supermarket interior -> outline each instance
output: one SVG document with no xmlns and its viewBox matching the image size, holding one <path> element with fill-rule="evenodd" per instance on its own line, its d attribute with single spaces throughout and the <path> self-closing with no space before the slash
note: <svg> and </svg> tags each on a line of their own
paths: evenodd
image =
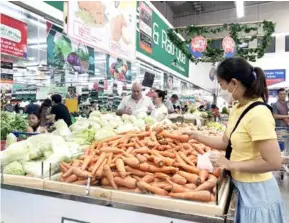
<svg viewBox="0 0 289 223">
<path fill-rule="evenodd" d="M 1 103 L 1 149 L 0 153 L 1 177 L 1 203 L 0 222 L 11 223 L 57 223 L 135 222 L 208 223 L 289 223 L 289 1 L 48 1 L 32 1 L 0 1 L 1 47 Z"/>
</svg>

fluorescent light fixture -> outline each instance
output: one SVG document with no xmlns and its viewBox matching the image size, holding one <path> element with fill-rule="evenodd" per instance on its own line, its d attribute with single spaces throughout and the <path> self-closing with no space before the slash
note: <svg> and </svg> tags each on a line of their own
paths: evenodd
<svg viewBox="0 0 289 223">
<path fill-rule="evenodd" d="M 276 37 L 281 36 L 285 36 L 289 35 L 289 32 L 283 32 L 279 33 L 273 33 L 272 36 Z"/>
<path fill-rule="evenodd" d="M 240 0 L 236 0 L 235 2 L 236 8 L 237 17 L 240 18 L 244 17 L 244 1 Z"/>
<path fill-rule="evenodd" d="M 28 44 L 35 44 L 42 43 L 46 43 L 46 39 L 42 39 L 35 38 L 31 39 L 27 39 Z"/>
</svg>

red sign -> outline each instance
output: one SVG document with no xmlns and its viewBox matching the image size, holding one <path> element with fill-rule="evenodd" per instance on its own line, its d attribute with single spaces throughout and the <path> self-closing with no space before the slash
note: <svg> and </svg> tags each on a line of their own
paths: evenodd
<svg viewBox="0 0 289 223">
<path fill-rule="evenodd" d="M 235 48 L 235 43 L 233 39 L 229 36 L 227 36 L 223 39 L 222 44 L 222 46 L 224 50 L 225 53 L 233 53 Z"/>
<path fill-rule="evenodd" d="M 197 36 L 193 38 L 191 42 L 191 45 L 192 51 L 199 52 L 204 52 L 207 46 L 207 41 L 205 37 L 201 36 Z"/>
<path fill-rule="evenodd" d="M 15 19 L 3 14 L 1 14 L 1 53 L 2 53 L 18 57 L 22 57 L 26 58 L 27 56 L 27 24 Z"/>
</svg>

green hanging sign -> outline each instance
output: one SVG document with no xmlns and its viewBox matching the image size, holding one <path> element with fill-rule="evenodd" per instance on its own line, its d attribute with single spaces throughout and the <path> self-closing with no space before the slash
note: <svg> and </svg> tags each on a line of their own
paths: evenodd
<svg viewBox="0 0 289 223">
<path fill-rule="evenodd" d="M 184 76 L 188 78 L 189 70 L 189 61 L 185 54 L 174 45 L 169 39 L 167 35 L 167 30 L 171 28 L 167 24 L 167 23 L 160 18 L 157 13 L 144 2 L 138 0 L 137 4 L 137 8 L 138 12 L 136 42 L 136 50 L 141 53 L 149 57 Z"/>
<path fill-rule="evenodd" d="M 43 1 L 46 3 L 49 5 L 50 5 L 55 8 L 63 12 L 64 8 L 64 2 L 62 1 Z"/>
</svg>

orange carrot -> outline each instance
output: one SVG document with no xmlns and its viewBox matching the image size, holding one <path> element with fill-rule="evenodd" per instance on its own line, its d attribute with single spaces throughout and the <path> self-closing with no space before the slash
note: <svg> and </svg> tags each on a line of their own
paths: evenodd
<svg viewBox="0 0 289 223">
<path fill-rule="evenodd" d="M 167 151 L 159 151 L 159 153 L 163 156 L 171 158 L 175 158 L 176 157 L 175 154 Z"/>
<path fill-rule="evenodd" d="M 141 163 L 147 162 L 147 158 L 144 156 L 140 154 L 136 154 L 136 156 L 140 162 Z"/>
<path fill-rule="evenodd" d="M 143 171 L 136 169 L 133 168 L 129 166 L 126 166 L 125 168 L 127 172 L 129 172 L 133 175 L 135 175 L 141 177 L 145 176 L 147 173 Z"/>
<path fill-rule="evenodd" d="M 189 183 L 184 185 L 187 189 L 188 188 L 192 190 L 195 190 L 197 186 L 196 185 L 192 183 Z"/>
<path fill-rule="evenodd" d="M 154 186 L 158 187 L 167 191 L 171 191 L 172 189 L 172 185 L 167 182 L 163 181 L 161 182 L 152 182 L 151 185 Z"/>
<path fill-rule="evenodd" d="M 217 177 L 217 178 L 221 175 L 222 171 L 222 169 L 220 168 L 218 168 L 214 170 L 213 175 Z"/>
<path fill-rule="evenodd" d="M 216 194 L 216 185 L 213 189 L 213 193 Z"/>
<path fill-rule="evenodd" d="M 109 166 L 107 165 L 106 164 L 103 168 L 103 172 L 104 176 L 106 176 L 110 183 L 113 187 L 116 191 L 118 188 L 118 187 L 115 182 L 113 176 L 112 172 Z"/>
<path fill-rule="evenodd" d="M 177 151 L 174 151 L 174 153 L 176 157 L 177 162 L 180 164 L 186 164 L 186 162 L 182 159 Z"/>
<path fill-rule="evenodd" d="M 190 192 L 174 193 L 170 193 L 169 195 L 174 198 L 184 199 L 189 200 L 198 201 L 207 202 L 211 201 L 211 193 L 208 191 L 194 191 Z"/>
<path fill-rule="evenodd" d="M 141 147 L 141 148 L 133 150 L 132 154 L 133 152 L 133 154 L 140 153 L 142 154 L 149 153 L 149 149 L 146 147 Z"/>
<path fill-rule="evenodd" d="M 157 145 L 159 145 L 159 143 L 156 137 L 156 133 L 152 131 L 150 135 L 153 142 Z"/>
<path fill-rule="evenodd" d="M 93 157 L 94 156 L 90 155 L 86 157 L 85 158 L 83 164 L 82 162 L 81 170 L 85 170 L 91 161 Z"/>
<path fill-rule="evenodd" d="M 68 170 L 61 162 L 59 165 L 61 172 L 66 173 Z"/>
<path fill-rule="evenodd" d="M 202 184 L 204 182 L 208 179 L 209 175 L 209 172 L 206 170 L 201 170 L 199 173 L 199 176 Z"/>
<path fill-rule="evenodd" d="M 145 182 L 141 181 L 139 182 L 138 183 L 138 187 L 139 187 L 144 190 L 144 189 L 158 195 L 163 196 L 167 196 L 168 194 L 168 192 L 167 191 L 155 186 L 153 186 Z"/>
<path fill-rule="evenodd" d="M 139 188 L 131 189 L 124 187 L 118 187 L 118 190 L 125 192 L 133 193 L 131 192 L 136 193 L 141 193 L 141 190 Z M 103 188 L 112 190 L 114 188 L 111 186 L 103 186 Z"/>
<path fill-rule="evenodd" d="M 131 177 L 127 177 L 124 179 L 120 177 L 115 177 L 114 179 L 115 183 L 119 186 L 123 186 L 128 188 L 130 189 L 134 189 L 136 188 L 137 180 Z"/>
<path fill-rule="evenodd" d="M 185 152 L 179 151 L 178 154 L 180 155 L 181 159 L 185 161 L 185 163 L 189 164 L 190 165 L 195 166 L 193 162 L 183 153 Z"/>
<path fill-rule="evenodd" d="M 86 178 L 91 175 L 90 172 L 83 170 L 79 169 L 81 168 L 76 167 L 72 167 L 72 173 L 79 177 L 83 177 Z"/>
<path fill-rule="evenodd" d="M 162 167 L 164 164 L 164 162 L 162 158 L 157 156 L 153 156 L 153 160 L 154 164 L 160 167 Z"/>
<path fill-rule="evenodd" d="M 148 183 L 152 183 L 154 180 L 154 176 L 150 174 L 147 175 L 142 178 L 142 181 Z"/>
<path fill-rule="evenodd" d="M 169 133 L 164 131 L 159 135 L 162 135 L 164 137 L 169 138 L 180 141 L 181 142 L 188 142 L 189 140 L 189 136 L 187 135 L 180 135 Z"/>
<path fill-rule="evenodd" d="M 211 194 L 211 202 L 216 202 L 216 195 L 215 194 Z"/>
<path fill-rule="evenodd" d="M 116 140 L 124 136 L 120 135 L 117 135 L 103 140 L 102 139 L 102 143 L 103 143 Z"/>
<path fill-rule="evenodd" d="M 185 172 L 183 171 L 179 171 L 178 174 L 185 178 L 186 178 L 187 181 L 191 183 L 193 183 L 197 185 L 198 185 L 200 180 L 198 175 L 190 173 Z"/>
<path fill-rule="evenodd" d="M 150 136 L 150 132 L 146 131 L 143 131 L 145 132 L 138 133 L 136 136 L 140 138 Z"/>
<path fill-rule="evenodd" d="M 140 163 L 140 167 L 139 165 L 140 170 L 151 172 L 157 172 L 170 173 L 174 173 L 178 170 L 176 168 L 172 167 L 156 167 L 147 163 L 142 163 L 141 165 Z"/>
<path fill-rule="evenodd" d="M 77 176 L 74 174 L 70 175 L 65 181 L 67 183 L 71 183 L 77 180 Z"/>
<path fill-rule="evenodd" d="M 64 162 L 61 162 L 64 167 L 68 170 L 70 167 L 70 165 Z"/>
<path fill-rule="evenodd" d="M 183 185 L 187 183 L 187 182 L 186 178 L 183 177 L 178 174 L 175 174 L 171 179 L 173 182 L 178 184 Z"/>
<path fill-rule="evenodd" d="M 166 180 L 172 185 L 171 192 L 176 193 L 189 192 L 193 190 L 190 190 L 190 189 L 178 184 L 173 182 L 168 179 Z"/>
<path fill-rule="evenodd" d="M 108 164 L 107 161 L 108 163 L 108 159 L 105 159 L 101 164 L 97 170 L 95 174 L 96 177 L 101 177 L 103 174 L 103 169 L 104 165 L 107 165 L 105 164 L 109 165 Z"/>
<path fill-rule="evenodd" d="M 173 166 L 173 165 L 175 162 L 175 160 L 167 157 L 165 157 L 164 160 L 164 164 L 167 166 Z"/>
<path fill-rule="evenodd" d="M 195 166 L 191 166 L 187 164 L 174 163 L 174 166 L 179 167 L 187 171 L 188 172 L 196 174 L 199 174 L 200 170 L 196 167 Z"/>
<path fill-rule="evenodd" d="M 126 177 L 126 172 L 124 163 L 122 159 L 120 158 L 119 157 L 116 161 L 116 168 L 119 173 L 123 178 Z"/>
<path fill-rule="evenodd" d="M 160 134 L 163 130 L 164 129 L 160 127 L 156 127 L 155 130 L 156 131 L 156 135 Z"/>
<path fill-rule="evenodd" d="M 64 173 L 63 173 L 62 177 L 63 175 L 63 178 L 67 178 L 69 176 L 73 173 L 73 168 L 75 167 L 72 166 L 68 169 L 69 170 Z"/>
<path fill-rule="evenodd" d="M 191 145 L 188 143 L 183 143 L 182 145 L 185 150 L 189 150 L 193 149 Z"/>
<path fill-rule="evenodd" d="M 111 185 L 109 181 L 106 177 L 103 177 L 101 180 L 101 185 L 107 186 Z"/>
<path fill-rule="evenodd" d="M 137 141 L 136 141 L 140 146 L 141 148 L 146 147 L 143 142 L 142 140 L 137 139 Z"/>
<path fill-rule="evenodd" d="M 128 147 L 126 151 L 126 153 L 132 153 L 134 149 L 134 147 Z"/>
<path fill-rule="evenodd" d="M 115 163 L 117 159 L 123 157 L 121 156 L 123 155 L 119 154 L 117 155 L 113 158 L 111 163 Z"/>
<path fill-rule="evenodd" d="M 99 167 L 106 157 L 106 153 L 104 152 L 102 152 L 99 157 L 97 161 L 93 167 L 93 169 L 91 173 L 93 174 L 91 175 L 95 175 L 96 172 Z"/>
<path fill-rule="evenodd" d="M 202 155 L 205 153 L 204 150 L 203 150 L 201 145 L 199 144 L 194 144 L 194 147 L 197 152 Z"/>
<path fill-rule="evenodd" d="M 154 173 L 155 178 L 158 178 L 166 180 L 168 178 L 170 178 L 170 176 L 164 173 L 159 172 L 155 172 L 157 173 Z"/>
<path fill-rule="evenodd" d="M 119 149 L 115 147 L 103 147 L 98 150 L 101 152 L 111 153 L 109 152 L 113 153 L 123 153 L 123 150 L 121 149 Z"/>
<path fill-rule="evenodd" d="M 212 179 L 210 179 L 206 181 L 198 186 L 195 190 L 196 191 L 208 190 L 209 191 L 213 189 L 216 185 L 216 180 Z"/>
<path fill-rule="evenodd" d="M 124 162 L 128 165 L 132 167 L 137 168 L 139 167 L 140 163 L 138 159 L 134 157 L 128 157 L 130 158 L 126 157 L 124 157 L 122 158 Z"/>
</svg>

